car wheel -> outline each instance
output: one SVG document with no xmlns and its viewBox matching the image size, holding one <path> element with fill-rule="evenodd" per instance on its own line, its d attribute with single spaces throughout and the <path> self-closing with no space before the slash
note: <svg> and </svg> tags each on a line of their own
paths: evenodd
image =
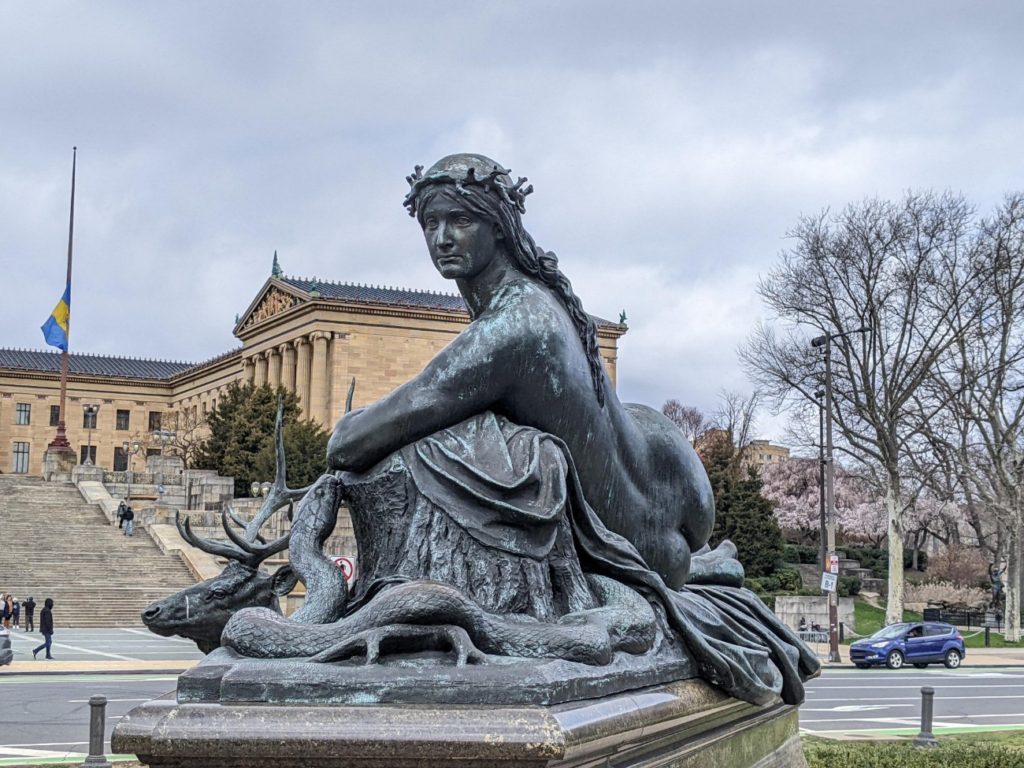
<svg viewBox="0 0 1024 768">
<path fill-rule="evenodd" d="M 905 658 L 902 652 L 898 650 L 892 650 L 886 658 L 886 666 L 891 669 L 899 669 L 904 666 Z"/>
<path fill-rule="evenodd" d="M 946 654 L 944 660 L 944 665 L 950 669 L 955 669 L 960 666 L 962 658 L 960 652 L 955 649 L 950 649 Z"/>
<path fill-rule="evenodd" d="M 917 668 L 922 669 L 927 667 L 929 665 L 926 663 L 914 663 L 914 667 Z"/>
<path fill-rule="evenodd" d="M 864 663 L 857 663 L 854 665 L 858 668 L 863 669 L 868 669 L 871 665 Z"/>
</svg>

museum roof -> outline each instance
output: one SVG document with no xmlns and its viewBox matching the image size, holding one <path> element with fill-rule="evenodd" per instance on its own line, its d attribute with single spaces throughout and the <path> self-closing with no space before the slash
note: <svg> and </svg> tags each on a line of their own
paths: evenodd
<svg viewBox="0 0 1024 768">
<path fill-rule="evenodd" d="M 466 312 L 466 308 L 463 298 L 458 294 L 424 291 L 395 287 L 333 282 L 309 278 L 282 276 L 280 279 L 287 284 L 309 294 L 315 289 L 321 298 L 362 303 L 370 303 Z"/>
<path fill-rule="evenodd" d="M 436 292 L 396 287 L 325 281 L 314 278 L 280 276 L 279 280 L 307 294 L 316 290 L 320 298 L 332 300 L 459 312 L 468 312 L 463 298 L 460 294 Z M 595 315 L 590 315 L 596 323 L 603 326 L 618 326 L 618 324 Z"/>
<path fill-rule="evenodd" d="M 196 365 L 189 362 L 145 359 L 103 355 L 72 353 L 68 355 L 69 365 L 69 374 L 92 375 L 138 379 L 168 379 Z M 61 353 L 48 351 L 0 348 L 0 368 L 11 370 L 21 370 L 59 373 L 61 368 Z"/>
</svg>

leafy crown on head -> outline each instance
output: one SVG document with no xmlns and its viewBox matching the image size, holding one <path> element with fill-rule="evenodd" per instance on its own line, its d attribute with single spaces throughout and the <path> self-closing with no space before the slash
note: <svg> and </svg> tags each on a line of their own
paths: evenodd
<svg viewBox="0 0 1024 768">
<path fill-rule="evenodd" d="M 516 210 L 521 214 L 525 213 L 525 198 L 533 192 L 533 185 L 525 185 L 528 178 L 520 177 L 514 185 L 509 177 L 510 171 L 489 160 L 492 169 L 484 175 L 478 175 L 477 168 L 467 163 L 465 169 L 459 167 L 463 163 L 445 161 L 477 156 L 462 156 L 450 156 L 439 162 L 424 175 L 422 165 L 415 166 L 412 174 L 405 177 L 411 188 L 404 201 L 404 205 L 408 208 L 410 216 L 416 216 L 419 194 L 428 186 L 439 184 L 452 184 L 459 194 L 467 195 L 471 193 L 468 187 L 480 187 L 495 193 L 501 201 Z"/>
</svg>

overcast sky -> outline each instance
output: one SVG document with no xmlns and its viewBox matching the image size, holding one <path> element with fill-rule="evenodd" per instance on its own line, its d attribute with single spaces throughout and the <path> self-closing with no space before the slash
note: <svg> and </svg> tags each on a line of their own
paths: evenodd
<svg viewBox="0 0 1024 768">
<path fill-rule="evenodd" d="M 764 311 L 755 293 L 756 279 L 774 263 L 799 215 L 873 196 L 896 197 L 909 188 L 948 188 L 964 193 L 984 211 L 1024 182 L 1024 4 L 1017 2 L 505 2 L 421 2 L 126 2 L 0 3 L 0 346 L 43 348 L 40 327 L 64 288 L 71 145 L 79 146 L 72 343 L 74 351 L 199 361 L 237 346 L 230 329 L 267 277 L 275 248 L 287 275 L 453 291 L 431 268 L 418 227 L 401 206 L 411 168 L 459 150 L 487 154 L 535 184 L 525 222 L 541 246 L 555 251 L 588 311 L 613 320 L 625 308 L 630 330 L 620 343 L 620 395 L 658 407 L 669 397 L 713 411 L 719 389 L 747 390 L 735 351 Z M 781 437 L 778 420 L 764 418 L 761 434 Z"/>
</svg>

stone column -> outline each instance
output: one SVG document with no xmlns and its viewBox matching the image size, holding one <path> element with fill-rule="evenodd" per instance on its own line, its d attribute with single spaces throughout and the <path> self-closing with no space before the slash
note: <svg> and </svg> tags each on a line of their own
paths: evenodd
<svg viewBox="0 0 1024 768">
<path fill-rule="evenodd" d="M 301 337 L 294 340 L 297 360 L 296 369 L 296 392 L 302 411 L 302 418 L 311 418 L 310 407 L 310 357 L 311 347 L 306 337 Z"/>
<path fill-rule="evenodd" d="M 276 348 L 267 351 L 268 365 L 268 382 L 273 389 L 277 389 L 281 384 L 282 360 L 279 352 Z"/>
<path fill-rule="evenodd" d="M 254 380 L 254 366 L 252 358 L 243 358 L 242 367 L 242 375 L 241 384 L 251 384 Z"/>
<path fill-rule="evenodd" d="M 258 387 L 265 385 L 267 382 L 267 374 L 268 370 L 267 359 L 265 355 L 262 353 L 255 357 L 255 369 L 254 384 Z"/>
<path fill-rule="evenodd" d="M 328 333 L 318 331 L 310 335 L 313 346 L 310 392 L 310 416 L 328 429 L 330 420 L 327 414 L 328 404 L 327 400 L 328 386 Z"/>
<path fill-rule="evenodd" d="M 331 333 L 331 343 L 328 400 L 327 410 L 328 430 L 342 417 L 349 384 L 349 380 L 343 374 L 347 373 L 345 340 L 349 337 L 344 333 Z"/>
<path fill-rule="evenodd" d="M 281 383 L 284 388 L 290 391 L 294 392 L 296 388 L 296 359 L 294 347 L 290 342 L 279 346 L 279 350 L 282 360 L 282 378 Z"/>
</svg>

